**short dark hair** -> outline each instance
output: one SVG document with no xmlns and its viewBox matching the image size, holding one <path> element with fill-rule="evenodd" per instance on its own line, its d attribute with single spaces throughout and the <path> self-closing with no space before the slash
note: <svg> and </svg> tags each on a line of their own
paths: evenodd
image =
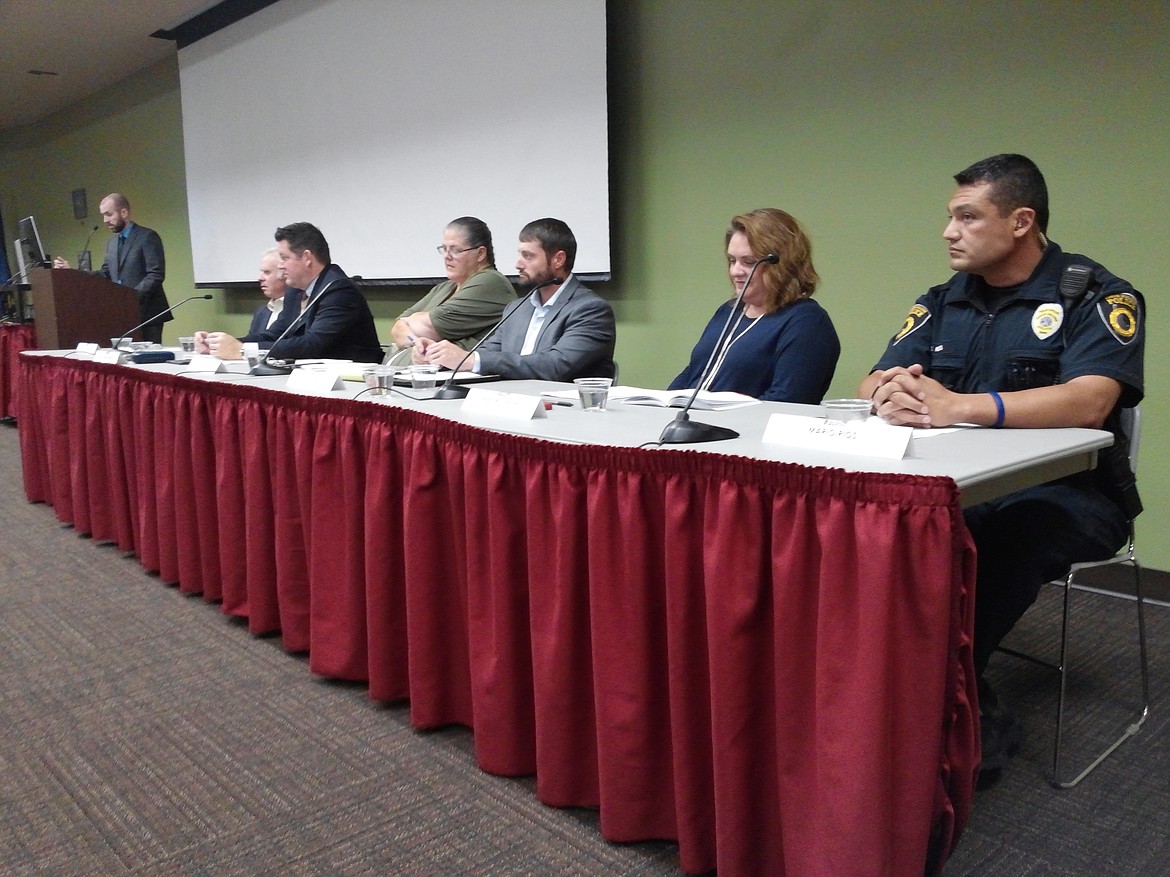
<svg viewBox="0 0 1170 877">
<path fill-rule="evenodd" d="M 958 185 L 971 185 L 985 182 L 990 184 L 989 196 L 1003 217 L 1019 207 L 1028 207 L 1035 210 L 1037 225 L 1041 233 L 1046 234 L 1049 220 L 1049 207 L 1046 181 L 1036 164 L 1025 156 L 1018 154 L 998 154 L 975 163 L 953 176 Z"/>
<path fill-rule="evenodd" d="M 277 228 L 274 238 L 277 242 L 286 242 L 288 246 L 295 254 L 299 254 L 306 250 L 311 251 L 319 261 L 326 265 L 331 264 L 329 246 L 322 232 L 312 224 L 305 222 L 299 222 Z"/>
<path fill-rule="evenodd" d="M 486 264 L 490 267 L 495 268 L 495 259 L 491 233 L 486 223 L 476 217 L 464 216 L 453 220 L 447 224 L 447 228 L 456 230 L 465 237 L 468 246 L 472 248 L 485 247 L 487 252 Z"/>
<path fill-rule="evenodd" d="M 536 240 L 549 258 L 558 251 L 564 251 L 566 255 L 565 271 L 572 271 L 576 256 L 577 243 L 571 230 L 565 222 L 554 218 L 543 218 L 528 223 L 519 233 L 519 240 L 524 242 Z"/>
</svg>

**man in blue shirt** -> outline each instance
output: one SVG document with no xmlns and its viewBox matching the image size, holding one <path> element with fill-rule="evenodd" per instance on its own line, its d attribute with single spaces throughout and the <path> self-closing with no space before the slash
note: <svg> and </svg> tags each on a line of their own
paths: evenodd
<svg viewBox="0 0 1170 877">
<path fill-rule="evenodd" d="M 161 344 L 164 323 L 173 320 L 163 286 L 165 275 L 165 256 L 161 239 L 157 232 L 132 221 L 130 202 L 121 193 L 111 193 L 103 198 L 99 205 L 102 221 L 113 234 L 107 244 L 105 258 L 100 268 L 93 273 L 134 289 L 138 300 L 139 319 L 146 323 L 140 330 L 143 340 Z M 54 261 L 55 267 L 69 267 L 68 261 L 59 258 Z"/>
</svg>

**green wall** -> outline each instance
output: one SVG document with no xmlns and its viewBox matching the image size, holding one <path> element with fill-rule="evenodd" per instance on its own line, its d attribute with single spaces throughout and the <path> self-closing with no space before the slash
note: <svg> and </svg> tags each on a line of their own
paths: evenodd
<svg viewBox="0 0 1170 877">
<path fill-rule="evenodd" d="M 911 3 L 637 0 L 609 4 L 614 281 L 600 286 L 618 310 L 618 354 L 624 383 L 661 387 L 680 369 L 702 326 L 727 289 L 721 237 L 731 215 L 758 206 L 780 206 L 802 219 L 813 237 L 822 284 L 818 295 L 835 320 L 844 347 L 832 394 L 851 395 L 918 293 L 949 274 L 941 234 L 953 173 L 992 152 L 1019 151 L 1034 157 L 1048 178 L 1052 204 L 1051 237 L 1069 250 L 1087 253 L 1144 291 L 1152 319 L 1146 358 L 1147 388 L 1141 482 L 1147 511 L 1138 521 L 1145 563 L 1170 570 L 1170 546 L 1153 536 L 1170 528 L 1170 469 L 1162 452 L 1170 419 L 1170 372 L 1160 288 L 1170 277 L 1164 218 L 1170 198 L 1170 128 L 1165 100 L 1170 91 L 1169 13 L 1164 3 Z M 168 292 L 173 302 L 193 291 L 187 227 L 177 71 L 167 62 L 34 128 L 0 138 L 0 199 L 7 229 L 24 213 L 35 212 L 48 245 L 79 249 L 89 225 L 71 218 L 70 190 L 88 188 L 93 218 L 99 194 L 117 188 L 132 198 L 137 218 L 160 231 L 168 248 Z M 243 329 L 258 295 L 233 290 L 208 305 L 192 303 L 168 328 L 168 338 L 201 327 Z M 392 317 L 418 290 L 372 293 L 383 337 Z M 509 230 L 496 230 L 498 252 L 509 255 Z M 452 215 L 474 210 L 471 205 L 452 205 Z"/>
</svg>

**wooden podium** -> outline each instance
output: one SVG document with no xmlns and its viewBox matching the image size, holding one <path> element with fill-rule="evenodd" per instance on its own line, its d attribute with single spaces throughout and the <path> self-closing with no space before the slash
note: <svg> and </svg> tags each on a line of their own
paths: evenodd
<svg viewBox="0 0 1170 877">
<path fill-rule="evenodd" d="M 73 349 L 80 342 L 95 342 L 105 348 L 112 339 L 140 323 L 137 295 L 134 289 L 79 270 L 64 268 L 36 268 L 29 272 L 38 345 L 42 349 Z"/>
</svg>

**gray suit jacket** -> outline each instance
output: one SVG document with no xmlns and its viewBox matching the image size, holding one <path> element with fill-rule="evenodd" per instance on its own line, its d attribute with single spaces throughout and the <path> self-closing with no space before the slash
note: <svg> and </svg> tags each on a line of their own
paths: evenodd
<svg viewBox="0 0 1170 877">
<path fill-rule="evenodd" d="M 137 294 L 139 309 L 139 320 L 144 322 L 166 310 L 168 303 L 163 287 L 165 272 L 165 257 L 160 236 L 152 230 L 134 223 L 127 238 L 120 262 L 118 258 L 118 234 L 112 235 L 107 243 L 105 260 L 96 273 L 125 286 L 133 287 Z M 168 313 L 155 322 L 166 322 L 174 318 Z"/>
<path fill-rule="evenodd" d="M 506 379 L 534 379 L 554 381 L 570 381 L 578 377 L 594 376 L 613 377 L 615 373 L 613 358 L 616 334 L 614 315 L 610 304 L 584 286 L 572 275 L 561 288 L 557 301 L 542 326 L 533 353 L 520 355 L 533 310 L 529 295 L 510 303 L 505 309 L 500 328 L 479 348 L 480 374 L 497 374 Z"/>
</svg>

